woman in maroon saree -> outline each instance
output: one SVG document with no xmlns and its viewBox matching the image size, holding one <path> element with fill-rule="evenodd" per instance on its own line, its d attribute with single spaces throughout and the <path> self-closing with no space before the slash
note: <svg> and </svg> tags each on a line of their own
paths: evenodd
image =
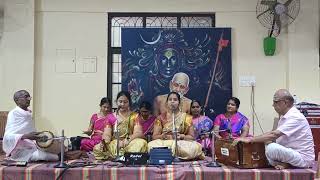
<svg viewBox="0 0 320 180">
<path fill-rule="evenodd" d="M 150 103 L 146 101 L 142 101 L 139 107 L 139 114 L 134 121 L 137 122 L 139 122 L 142 127 L 143 132 L 145 139 L 150 141 L 151 140 L 150 138 L 152 135 L 153 131 L 153 127 L 155 120 L 156 117 L 152 114 L 153 110 L 151 103 Z"/>
</svg>

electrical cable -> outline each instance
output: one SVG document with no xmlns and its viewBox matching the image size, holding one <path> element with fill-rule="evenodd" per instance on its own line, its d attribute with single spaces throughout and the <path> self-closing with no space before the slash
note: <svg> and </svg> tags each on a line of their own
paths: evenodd
<svg viewBox="0 0 320 180">
<path fill-rule="evenodd" d="M 86 167 L 90 166 L 91 167 L 95 167 L 100 164 L 88 162 L 72 162 L 74 163 L 70 163 L 67 167 L 68 168 L 64 168 L 61 173 L 57 176 L 56 180 L 63 180 L 63 176 L 67 170 L 71 168 Z"/>
<path fill-rule="evenodd" d="M 253 115 L 253 136 L 254 134 L 254 122 L 255 118 L 254 118 L 255 116 L 258 123 L 259 127 L 263 134 L 264 132 L 264 131 L 262 127 L 259 119 L 256 112 L 254 102 L 255 93 L 254 90 L 254 85 L 251 85 L 251 104 L 250 102 L 251 106 Z"/>
</svg>

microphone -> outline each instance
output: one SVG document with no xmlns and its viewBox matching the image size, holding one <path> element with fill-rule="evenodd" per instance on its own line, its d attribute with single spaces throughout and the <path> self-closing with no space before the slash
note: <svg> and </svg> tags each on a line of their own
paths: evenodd
<svg viewBox="0 0 320 180">
<path fill-rule="evenodd" d="M 213 129 L 211 132 L 208 132 L 212 135 L 211 139 L 212 143 L 211 152 L 212 150 L 211 156 L 212 154 L 212 158 L 211 162 L 206 165 L 208 167 L 221 167 L 221 166 L 217 161 L 216 163 L 215 156 L 215 149 L 214 147 L 215 137 L 218 136 L 219 133 L 222 132 L 231 132 L 231 129 L 229 128 L 224 130 L 220 130 L 216 133 Z M 230 136 L 231 133 L 229 133 Z"/>
<path fill-rule="evenodd" d="M 118 116 L 119 111 L 121 108 L 121 106 L 119 104 L 117 108 L 115 111 L 115 112 Z"/>
<path fill-rule="evenodd" d="M 174 121 L 176 121 L 175 117 L 174 108 L 173 104 L 170 105 L 172 112 L 172 123 L 173 127 L 172 131 L 174 136 L 175 148 L 175 153 L 173 161 L 174 162 L 176 163 L 181 161 L 179 159 L 178 156 L 178 145 L 177 141 L 178 141 L 177 139 L 178 131 L 176 127 L 176 122 Z"/>
<path fill-rule="evenodd" d="M 68 166 L 64 161 L 64 150 L 65 152 L 64 146 L 64 142 L 66 138 L 64 134 L 64 129 L 62 129 L 61 135 L 62 136 L 58 137 L 60 141 L 61 145 L 60 143 L 60 163 L 54 166 L 56 168 L 67 168 Z"/>
<path fill-rule="evenodd" d="M 116 146 L 116 158 L 112 161 L 117 162 L 122 162 L 122 160 L 119 153 L 120 149 L 119 143 L 120 141 L 120 136 L 118 126 L 118 121 L 119 109 L 122 107 L 120 106 L 119 105 L 116 111 L 116 118 L 114 131 L 116 138 L 117 143 Z"/>
<path fill-rule="evenodd" d="M 64 136 L 54 137 L 50 138 L 47 136 L 42 136 L 44 137 L 40 137 L 37 141 L 38 142 L 43 142 L 44 143 L 50 140 L 56 140 L 67 139 L 71 139 Z"/>
<path fill-rule="evenodd" d="M 231 122 L 229 118 L 227 121 L 228 123 L 227 132 L 229 135 L 229 139 L 232 139 L 232 133 Z"/>
<path fill-rule="evenodd" d="M 170 103 L 169 108 L 172 112 L 174 110 L 174 106 L 175 105 L 171 104 Z"/>
<path fill-rule="evenodd" d="M 147 141 L 148 143 L 152 141 L 152 136 L 151 132 L 149 132 L 147 133 L 146 134 Z"/>
<path fill-rule="evenodd" d="M 211 141 L 212 141 L 211 144 L 212 144 L 211 151 L 212 151 L 211 153 L 212 157 L 211 162 L 206 165 L 208 167 L 221 167 L 221 166 L 217 161 L 216 163 L 215 156 L 215 150 L 214 148 L 215 136 L 217 136 L 219 135 L 215 133 L 213 129 L 210 133 L 212 134 Z M 219 130 L 218 133 L 221 132 L 226 130 Z"/>
</svg>

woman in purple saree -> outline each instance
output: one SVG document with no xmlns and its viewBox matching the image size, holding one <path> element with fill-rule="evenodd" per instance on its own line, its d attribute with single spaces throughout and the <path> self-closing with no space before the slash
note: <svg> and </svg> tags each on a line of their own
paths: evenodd
<svg viewBox="0 0 320 180">
<path fill-rule="evenodd" d="M 191 114 L 193 117 L 192 121 L 195 131 L 195 133 L 196 141 L 202 145 L 202 148 L 206 155 L 210 154 L 212 144 L 211 139 L 209 135 L 213 127 L 213 122 L 209 117 L 201 115 L 202 109 L 199 101 L 195 100 L 194 99 L 191 103 L 190 110 Z"/>
</svg>

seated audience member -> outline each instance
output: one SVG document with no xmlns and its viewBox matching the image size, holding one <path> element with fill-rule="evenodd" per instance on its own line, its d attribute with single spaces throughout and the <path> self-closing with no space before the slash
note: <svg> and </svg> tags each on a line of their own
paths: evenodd
<svg viewBox="0 0 320 180">
<path fill-rule="evenodd" d="M 202 115 L 201 114 L 202 109 L 199 101 L 195 100 L 194 99 L 191 103 L 190 111 L 192 116 L 193 116 L 192 122 L 195 129 L 195 135 L 197 142 L 199 142 L 202 146 L 203 150 L 208 153 L 210 153 L 212 144 L 211 143 L 211 139 L 209 135 L 209 134 L 213 127 L 213 122 L 209 117 Z"/>
<path fill-rule="evenodd" d="M 139 107 L 139 115 L 135 117 L 137 118 L 133 120 L 139 123 L 142 127 L 142 131 L 145 139 L 148 139 L 148 136 L 152 136 L 155 119 L 156 117 L 151 113 L 153 113 L 153 109 L 151 103 L 150 103 L 146 101 L 142 101 Z"/>
<path fill-rule="evenodd" d="M 240 105 L 240 101 L 239 99 L 235 97 L 231 97 L 228 101 L 225 114 L 221 114 L 216 117 L 214 123 L 214 131 L 217 135 L 218 138 L 231 138 L 244 137 L 248 136 L 249 130 L 249 122 L 246 116 L 245 116 L 239 112 L 238 111 Z"/>
<path fill-rule="evenodd" d="M 257 142 L 262 142 L 269 143 L 266 147 L 266 155 L 268 159 L 269 163 L 277 169 L 282 169 L 287 168 L 290 166 L 305 168 L 311 167 L 315 158 L 313 138 L 310 127 L 307 120 L 302 113 L 293 106 L 294 101 L 293 97 L 288 90 L 284 89 L 280 89 L 274 94 L 273 99 L 273 106 L 276 112 L 280 115 L 280 119 L 278 123 L 277 129 L 267 133 L 251 138 L 240 138 L 236 141 L 241 141 L 246 143 Z M 276 141 L 273 143 L 269 142 Z"/>
<path fill-rule="evenodd" d="M 17 106 L 17 107 L 9 112 L 6 126 L 3 141 L 3 149 L 9 159 L 16 161 L 37 161 L 41 160 L 48 161 L 53 161 L 58 160 L 58 155 L 42 151 L 37 146 L 35 142 L 39 137 L 34 126 L 32 119 L 32 114 L 30 109 L 27 108 L 30 106 L 31 97 L 29 93 L 25 90 L 20 90 L 15 93 L 13 98 Z"/>
<path fill-rule="evenodd" d="M 90 120 L 89 128 L 85 131 L 82 132 L 92 137 L 88 138 L 84 138 L 81 140 L 81 144 L 80 149 L 86 151 L 92 151 L 94 146 L 99 143 L 100 143 L 102 139 L 102 135 L 107 122 L 107 115 L 112 112 L 112 107 L 111 100 L 106 97 L 103 97 L 100 102 L 100 112 L 93 114 Z"/>
<path fill-rule="evenodd" d="M 118 93 L 116 101 L 118 106 L 118 110 L 115 113 L 107 115 L 108 121 L 103 134 L 102 139 L 103 139 L 100 143 L 95 146 L 93 150 L 93 154 L 96 159 L 102 160 L 114 159 L 117 154 L 117 142 L 115 130 L 118 129 L 119 137 L 119 153 L 122 157 L 125 152 L 147 152 L 147 142 L 143 138 L 143 132 L 141 124 L 137 120 L 138 113 L 130 111 L 130 107 L 132 103 L 131 98 L 129 93 L 125 91 L 122 91 Z"/>
<path fill-rule="evenodd" d="M 166 112 L 157 117 L 156 121 L 154 125 L 153 138 L 154 140 L 148 143 L 148 148 L 149 150 L 153 148 L 160 147 L 167 147 L 172 149 L 172 153 L 175 154 L 175 149 L 174 136 L 172 132 L 173 128 L 173 116 L 174 116 L 178 133 L 177 137 L 178 141 L 178 151 L 177 156 L 181 159 L 188 160 L 200 158 L 198 159 L 204 159 L 204 154 L 202 151 L 202 147 L 199 143 L 194 140 L 194 129 L 192 123 L 192 117 L 186 113 L 179 110 L 179 106 L 181 102 L 179 93 L 174 92 L 170 92 L 167 97 L 166 104 L 169 111 Z"/>
</svg>

